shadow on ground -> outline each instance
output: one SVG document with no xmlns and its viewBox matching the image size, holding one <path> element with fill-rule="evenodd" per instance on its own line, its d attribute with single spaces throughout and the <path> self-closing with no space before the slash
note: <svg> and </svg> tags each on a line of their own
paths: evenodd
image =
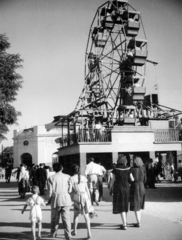
<svg viewBox="0 0 182 240">
<path fill-rule="evenodd" d="M 31 233 L 31 229 L 28 231 L 22 231 L 21 233 L 5 232 L 0 232 L 0 240 L 16 239 L 23 240 L 28 239 L 32 239 Z M 110 223 L 91 223 L 91 228 L 94 229 L 94 228 L 100 230 L 98 229 L 103 229 L 108 231 L 113 229 L 118 230 L 120 230 L 121 226 L 121 225 Z M 30 228 L 30 224 L 28 221 L 27 223 L 23 222 L 18 223 L 10 222 L 11 223 L 0 222 L 0 227 L 7 227 Z M 50 236 L 49 231 L 50 233 L 50 224 L 48 223 L 43 223 L 42 228 L 48 231 L 42 231 L 42 237 L 41 239 L 47 240 L 54 239 Z M 78 226 L 78 231 L 82 229 L 85 229 L 86 231 L 86 227 L 85 223 L 79 223 Z M 58 231 L 58 234 L 57 238 L 60 239 L 65 239 L 64 234 L 60 234 Z M 63 229 L 63 226 L 60 222 L 59 228 L 62 232 Z M 88 238 L 80 238 L 75 237 L 73 238 L 78 240 L 80 239 L 85 240 Z M 127 226 L 129 227 L 134 227 L 134 223 L 133 225 L 132 223 Z"/>
</svg>

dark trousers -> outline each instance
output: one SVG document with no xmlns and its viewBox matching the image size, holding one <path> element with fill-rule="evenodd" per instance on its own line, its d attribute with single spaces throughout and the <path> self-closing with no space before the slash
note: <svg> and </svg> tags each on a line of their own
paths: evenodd
<svg viewBox="0 0 182 240">
<path fill-rule="evenodd" d="M 45 183 L 45 181 L 37 181 L 37 185 L 38 185 L 40 191 L 40 195 L 44 195 Z"/>
<path fill-rule="evenodd" d="M 98 186 L 99 196 L 99 200 L 100 202 L 103 196 L 103 177 L 102 176 L 98 176 Z"/>
</svg>

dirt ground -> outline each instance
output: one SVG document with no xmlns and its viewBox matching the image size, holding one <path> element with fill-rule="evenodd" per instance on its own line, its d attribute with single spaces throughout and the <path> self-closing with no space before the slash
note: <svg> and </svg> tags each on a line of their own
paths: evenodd
<svg viewBox="0 0 182 240">
<path fill-rule="evenodd" d="M 168 181 L 163 181 L 160 183 L 156 184 L 156 189 L 146 189 L 146 201 L 145 210 L 144 210 L 147 214 L 169 220 L 170 221 L 175 223 L 182 224 L 182 182 L 172 183 L 174 182 Z"/>
</svg>

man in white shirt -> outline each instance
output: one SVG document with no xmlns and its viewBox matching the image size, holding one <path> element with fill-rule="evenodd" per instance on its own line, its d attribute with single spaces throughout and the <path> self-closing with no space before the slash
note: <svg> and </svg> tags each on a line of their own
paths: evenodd
<svg viewBox="0 0 182 240">
<path fill-rule="evenodd" d="M 90 160 L 89 164 L 87 164 L 85 172 L 86 177 L 87 175 L 88 183 L 88 187 L 91 195 L 92 205 L 93 203 L 94 201 L 98 207 L 99 204 L 98 201 L 99 200 L 98 183 L 98 176 L 100 173 L 100 165 L 95 163 L 94 162 L 94 158 L 90 158 Z"/>
</svg>

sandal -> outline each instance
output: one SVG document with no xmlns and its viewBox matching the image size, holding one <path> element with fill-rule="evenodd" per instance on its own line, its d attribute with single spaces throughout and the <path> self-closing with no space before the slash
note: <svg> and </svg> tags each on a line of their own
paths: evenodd
<svg viewBox="0 0 182 240">
<path fill-rule="evenodd" d="M 127 230 L 127 225 L 125 226 L 126 225 L 121 225 L 120 229 L 121 228 L 123 230 Z"/>
<path fill-rule="evenodd" d="M 138 224 L 134 224 L 134 226 L 139 228 L 140 226 L 141 228 L 141 223 L 136 223 Z"/>
<path fill-rule="evenodd" d="M 123 226 L 123 230 L 127 230 L 127 226 Z"/>
</svg>

